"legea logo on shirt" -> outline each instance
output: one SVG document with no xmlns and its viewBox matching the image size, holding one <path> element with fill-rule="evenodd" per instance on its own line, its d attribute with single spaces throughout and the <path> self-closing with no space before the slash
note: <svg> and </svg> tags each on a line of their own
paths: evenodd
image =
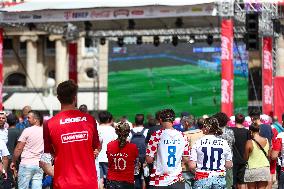
<svg viewBox="0 0 284 189">
<path fill-rule="evenodd" d="M 77 132 L 69 133 L 61 135 L 62 143 L 67 143 L 81 141 L 88 140 L 88 133 L 87 131 L 83 131 L 81 132 Z"/>
<path fill-rule="evenodd" d="M 66 124 L 70 123 L 79 122 L 87 121 L 87 118 L 85 117 L 77 117 L 73 118 L 69 118 L 63 119 L 65 120 L 60 119 L 60 125 Z"/>
</svg>

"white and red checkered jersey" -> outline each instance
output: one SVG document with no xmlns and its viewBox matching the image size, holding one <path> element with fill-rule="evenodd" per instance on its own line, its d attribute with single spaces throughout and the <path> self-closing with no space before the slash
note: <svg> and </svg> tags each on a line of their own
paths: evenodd
<svg viewBox="0 0 284 189">
<path fill-rule="evenodd" d="M 151 174 L 150 175 L 150 185 L 155 186 L 168 186 L 173 184 L 178 181 L 182 180 L 182 168 L 181 166 L 182 156 L 189 156 L 189 145 L 187 139 L 183 134 L 183 133 L 174 129 L 163 129 L 157 131 L 153 133 L 149 141 L 146 153 L 149 156 L 155 158 L 154 162 L 154 166 Z"/>
<path fill-rule="evenodd" d="M 192 147 L 190 156 L 190 160 L 195 161 L 197 164 L 197 171 L 225 171 L 225 161 L 231 161 L 232 159 L 232 152 L 226 140 L 217 137 L 213 135 L 206 135 L 204 136 L 198 140 L 196 142 Z"/>
</svg>

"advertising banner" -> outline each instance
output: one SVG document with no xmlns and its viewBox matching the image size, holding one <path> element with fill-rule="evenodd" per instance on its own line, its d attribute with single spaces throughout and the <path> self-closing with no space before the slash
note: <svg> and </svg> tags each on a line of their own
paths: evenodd
<svg viewBox="0 0 284 189">
<path fill-rule="evenodd" d="M 105 8 L 92 8 L 84 9 L 80 8 L 76 9 L 54 10 L 42 10 L 38 11 L 31 7 L 31 11 L 25 11 L 21 12 L 21 9 L 15 9 L 14 12 L 5 12 L 0 15 L 0 21 L 4 23 L 26 23 L 31 22 L 35 23 L 42 22 L 63 22 L 76 21 L 99 20 L 108 20 L 131 19 L 159 18 L 166 17 L 174 17 L 197 16 L 216 16 L 216 6 L 213 4 L 203 4 L 205 5 L 183 6 L 153 6 L 133 7 Z"/>
<path fill-rule="evenodd" d="M 263 37 L 263 41 L 262 58 L 262 105 L 262 109 L 264 114 L 269 115 L 272 113 L 273 109 L 273 76 L 272 53 L 272 41 L 273 43 L 272 37 Z"/>
<path fill-rule="evenodd" d="M 274 80 L 274 115 L 276 115 L 277 116 L 280 123 L 282 123 L 282 115 L 284 112 L 284 77 L 275 77 Z"/>
<path fill-rule="evenodd" d="M 224 19 L 222 20 L 221 33 L 221 85 L 221 111 L 225 113 L 230 117 L 235 113 L 233 111 L 234 107 L 234 87 L 233 56 L 233 20 L 231 19 Z"/>
</svg>

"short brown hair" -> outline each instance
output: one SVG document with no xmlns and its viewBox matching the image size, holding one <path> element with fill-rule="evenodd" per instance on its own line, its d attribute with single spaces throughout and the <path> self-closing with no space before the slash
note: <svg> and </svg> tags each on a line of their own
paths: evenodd
<svg viewBox="0 0 284 189">
<path fill-rule="evenodd" d="M 76 95 L 77 95 L 78 87 L 76 83 L 72 80 L 68 80 L 59 84 L 57 88 L 57 97 L 61 104 L 72 104 Z"/>
</svg>

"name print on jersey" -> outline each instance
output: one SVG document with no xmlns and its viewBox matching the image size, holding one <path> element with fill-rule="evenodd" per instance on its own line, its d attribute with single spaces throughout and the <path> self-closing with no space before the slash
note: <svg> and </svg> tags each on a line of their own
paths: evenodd
<svg viewBox="0 0 284 189">
<path fill-rule="evenodd" d="M 85 121 L 86 123 L 87 119 L 86 117 L 75 117 L 73 118 L 67 118 L 64 120 L 60 119 L 60 125 L 71 123 L 76 122 L 81 122 Z"/>
<path fill-rule="evenodd" d="M 83 131 L 81 132 L 77 132 L 69 133 L 61 135 L 62 144 L 63 143 L 67 143 L 81 141 L 88 140 L 88 133 L 87 131 Z"/>
<path fill-rule="evenodd" d="M 172 144 L 173 145 L 182 143 L 181 142 L 181 140 L 179 139 L 172 140 L 164 139 L 163 142 L 165 144 Z"/>
<path fill-rule="evenodd" d="M 204 145 L 202 144 L 207 145 L 207 144 L 210 145 L 223 146 L 223 144 L 224 140 L 220 139 L 216 139 L 212 141 L 213 140 L 209 140 L 208 138 L 204 140 L 201 140 L 201 144 Z"/>
</svg>

